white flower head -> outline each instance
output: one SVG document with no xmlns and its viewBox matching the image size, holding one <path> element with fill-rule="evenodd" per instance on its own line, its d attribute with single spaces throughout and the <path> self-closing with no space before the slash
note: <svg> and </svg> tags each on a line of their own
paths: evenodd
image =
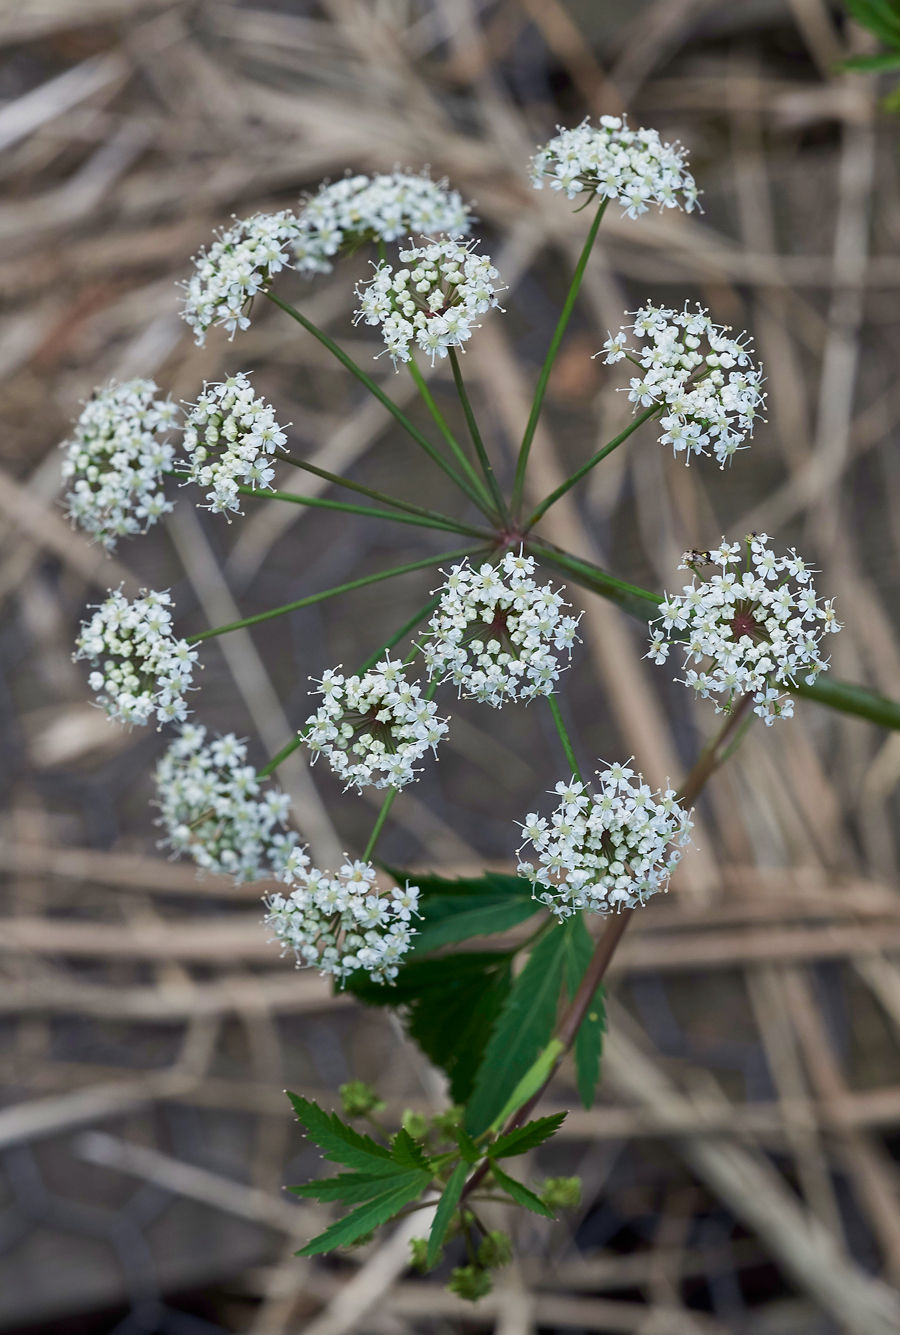
<svg viewBox="0 0 900 1335">
<path fill-rule="evenodd" d="M 477 571 L 466 561 L 453 567 L 445 583 L 442 598 L 429 624 L 430 634 L 423 647 L 430 677 L 455 682 L 461 695 L 499 707 L 507 700 L 529 700 L 539 695 L 551 695 L 561 670 L 559 653 L 565 651 L 570 657 L 579 619 L 564 614 L 569 604 L 548 584 L 540 588 L 533 579 L 535 564 L 531 557 L 509 552 L 497 566 L 485 563 Z"/>
<path fill-rule="evenodd" d="M 161 516 L 174 508 L 164 495 L 164 475 L 171 467 L 175 449 L 166 439 L 176 420 L 179 408 L 168 400 L 157 399 L 158 387 L 152 380 L 135 379 L 119 384 L 112 380 L 106 387 L 96 389 L 74 425 L 73 437 L 59 446 L 67 452 L 62 467 L 62 477 L 71 486 L 66 495 L 67 516 L 83 530 L 97 538 L 108 551 L 114 550 L 118 537 L 145 533 Z"/>
<path fill-rule="evenodd" d="M 476 243 L 442 239 L 398 252 L 403 267 L 396 268 L 382 261 L 376 268 L 372 280 L 356 289 L 361 304 L 354 321 L 381 327 L 386 348 L 395 364 L 410 361 L 414 343 L 432 359 L 446 357 L 448 348 L 461 346 L 470 338 L 478 317 L 499 304 L 494 280 L 499 277 L 488 256 L 475 253 Z"/>
<path fill-rule="evenodd" d="M 321 973 L 342 980 L 363 968 L 374 982 L 391 982 L 396 978 L 399 964 L 410 948 L 415 931 L 410 919 L 417 914 L 419 888 L 411 884 L 387 890 L 378 884 L 374 865 L 348 859 L 337 874 L 313 868 L 304 849 L 296 846 L 289 855 L 279 878 L 292 887 L 289 893 L 272 895 L 266 902 L 268 911 L 264 921 L 284 949 L 294 951 L 298 967 L 317 967 Z"/>
<path fill-rule="evenodd" d="M 274 417 L 274 409 L 261 398 L 256 398 L 247 375 L 240 373 L 217 384 L 205 385 L 203 393 L 189 410 L 185 421 L 184 445 L 188 455 L 189 480 L 210 488 L 207 498 L 211 510 L 222 513 L 230 511 L 241 513 L 239 485 L 270 490 L 274 471 L 269 463 L 276 450 L 285 448 L 286 435 Z"/>
<path fill-rule="evenodd" d="M 254 296 L 268 286 L 271 277 L 289 264 L 288 245 L 297 238 L 299 227 L 297 218 L 287 210 L 274 214 L 258 214 L 248 219 L 236 220 L 233 226 L 222 231 L 212 245 L 193 259 L 195 272 L 186 283 L 181 284 L 186 293 L 181 315 L 194 330 L 196 344 L 203 346 L 209 327 L 222 325 L 232 334 L 248 327 L 250 322 L 247 307 Z"/>
<path fill-rule="evenodd" d="M 692 456 L 713 453 L 722 467 L 743 447 L 765 402 L 760 368 L 753 366 L 748 335 L 731 340 L 725 327 L 714 324 L 704 309 L 678 311 L 647 305 L 634 313 L 634 323 L 608 339 L 603 351 L 605 364 L 613 364 L 629 354 L 645 374 L 633 377 L 627 395 L 636 407 L 663 406 L 661 444 L 672 446 L 676 456 L 683 451 L 688 465 Z M 627 330 L 631 330 L 641 345 L 636 348 L 629 346 Z"/>
<path fill-rule="evenodd" d="M 299 272 L 311 274 L 331 272 L 331 259 L 341 248 L 351 248 L 371 239 L 390 242 L 413 235 L 445 235 L 454 239 L 468 234 L 471 226 L 470 211 L 456 191 L 449 190 L 447 180 L 432 181 L 427 172 L 415 175 L 395 171 L 389 174 L 348 176 L 337 182 L 323 184 L 316 195 L 309 199 L 299 213 L 297 236 L 293 246 L 295 266 Z"/>
<path fill-rule="evenodd" d="M 197 654 L 184 639 L 175 639 L 171 624 L 171 599 L 169 593 L 141 590 L 141 596 L 131 602 L 118 590 L 111 590 L 106 601 L 95 608 L 91 621 L 82 623 L 73 659 L 87 659 L 94 667 L 88 682 L 110 718 L 133 724 L 147 724 L 154 715 L 160 724 L 184 720 L 188 713 L 184 692 L 190 689 Z"/>
<path fill-rule="evenodd" d="M 388 655 L 366 674 L 343 678 L 338 671 L 328 671 L 319 683 L 324 700 L 320 708 L 305 722 L 304 737 L 314 760 L 324 753 L 333 771 L 350 787 L 401 787 L 417 778 L 416 763 L 438 744 L 449 729 L 446 720 L 437 717 L 435 703 L 423 697 L 421 685 L 409 681 L 403 663 Z"/>
<path fill-rule="evenodd" d="M 250 882 L 281 872 L 299 837 L 287 827 L 289 798 L 274 786 L 261 796 L 261 782 L 255 769 L 245 763 L 246 746 L 231 733 L 207 745 L 205 727 L 186 724 L 158 763 L 155 776 L 161 817 L 155 823 L 165 828 L 167 837 L 160 845 L 191 856 L 201 869 L 234 878 L 237 883 Z"/>
<path fill-rule="evenodd" d="M 605 914 L 645 903 L 650 895 L 668 888 L 669 879 L 681 856 L 679 849 L 690 842 L 691 820 L 671 791 L 653 793 L 627 766 L 609 766 L 598 772 L 599 786 L 592 792 L 578 780 L 556 787 L 561 799 L 549 822 L 531 814 L 522 827 L 537 856 L 535 864 L 521 860 L 524 847 L 519 849 L 519 874 L 532 882 L 536 896 L 563 920 L 580 910 Z"/>
<path fill-rule="evenodd" d="M 684 650 L 685 683 L 702 697 L 717 698 L 717 709 L 729 709 L 737 695 L 752 694 L 756 713 L 770 726 L 777 717 L 791 717 L 794 701 L 780 689 L 800 682 L 812 684 L 829 663 L 821 654 L 822 636 L 840 630 L 831 601 L 820 602 L 810 579 L 810 570 L 792 549 L 786 557 L 777 557 L 767 546 L 767 534 L 752 534 L 743 545 L 724 543 L 715 551 L 686 553 L 682 565 L 695 575 L 682 594 L 666 598 L 652 633 L 650 657 L 662 663 L 672 647 Z M 720 567 L 721 573 L 702 579 L 699 572 L 704 563 Z"/>
<path fill-rule="evenodd" d="M 626 216 L 634 218 L 647 211 L 651 203 L 663 208 L 681 207 L 690 213 L 696 205 L 698 191 L 693 178 L 687 169 L 684 150 L 677 144 L 663 143 L 654 129 L 630 130 L 624 117 L 602 116 L 595 128 L 587 118 L 574 129 L 562 129 L 536 154 L 530 165 L 530 178 L 534 187 L 540 190 L 547 182 L 553 190 L 564 191 L 570 200 L 585 191 L 602 200 L 618 200 Z"/>
</svg>

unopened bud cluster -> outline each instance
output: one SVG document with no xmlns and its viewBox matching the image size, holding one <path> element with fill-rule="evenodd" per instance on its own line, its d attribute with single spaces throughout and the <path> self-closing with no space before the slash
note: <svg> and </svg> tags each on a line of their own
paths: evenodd
<svg viewBox="0 0 900 1335">
<path fill-rule="evenodd" d="M 191 686 L 193 667 L 198 655 L 183 639 L 176 639 L 172 629 L 171 598 L 168 592 L 141 591 L 142 595 L 131 603 L 118 589 L 96 608 L 90 621 L 83 623 L 76 644 L 75 660 L 88 659 L 94 667 L 89 677 L 89 685 L 111 718 L 132 724 L 147 724 L 155 714 L 159 724 L 184 720 L 188 714 L 185 693 Z"/>
<path fill-rule="evenodd" d="M 277 449 L 284 448 L 287 437 L 275 419 L 274 409 L 261 398 L 256 398 L 247 375 L 240 373 L 218 384 L 208 385 L 186 417 L 184 432 L 184 444 L 190 467 L 189 480 L 211 489 L 207 494 L 208 508 L 218 513 L 241 513 L 239 485 L 270 490 L 274 471 L 271 466 L 271 457 Z"/>
<path fill-rule="evenodd" d="M 239 883 L 270 877 L 282 869 L 299 836 L 287 829 L 290 798 L 274 787 L 260 797 L 261 782 L 254 767 L 245 763 L 247 747 L 231 733 L 206 744 L 207 729 L 201 726 L 185 725 L 159 762 L 155 775 L 161 816 L 156 823 L 164 827 L 167 835 L 162 845 L 190 855 L 201 869 L 232 877 Z"/>
<path fill-rule="evenodd" d="M 68 517 L 101 542 L 109 552 L 115 548 L 117 538 L 143 533 L 173 506 L 164 496 L 163 477 L 172 464 L 175 448 L 165 440 L 177 417 L 178 407 L 170 401 L 156 398 L 158 387 L 152 380 L 135 379 L 119 384 L 114 382 L 96 390 L 76 421 L 72 438 L 60 445 L 66 452 L 62 467 L 62 479 L 71 486 L 65 497 Z"/>
<path fill-rule="evenodd" d="M 443 595 L 429 625 L 430 633 L 422 648 L 430 677 L 454 682 L 462 695 L 499 707 L 507 700 L 527 700 L 552 693 L 561 670 L 558 653 L 571 653 L 579 620 L 562 612 L 568 606 L 550 584 L 539 587 L 532 577 L 535 567 L 534 558 L 509 552 L 497 566 L 485 562 L 477 571 L 466 561 L 453 567 L 446 581 Z"/>
<path fill-rule="evenodd" d="M 532 882 L 537 898 L 564 920 L 579 910 L 603 914 L 643 904 L 651 894 L 667 889 L 669 879 L 680 858 L 679 848 L 690 841 L 691 820 L 671 791 L 653 793 L 629 767 L 615 763 L 598 772 L 599 786 L 593 794 L 577 779 L 555 785 L 560 800 L 549 821 L 533 812 L 521 827 L 538 855 L 537 864 L 520 860 L 518 873 Z"/>
<path fill-rule="evenodd" d="M 314 868 L 304 850 L 296 847 L 290 854 L 280 878 L 293 888 L 287 893 L 269 897 L 265 921 L 284 948 L 294 952 L 298 966 L 317 967 L 322 974 L 344 979 L 360 968 L 366 970 L 373 982 L 388 982 L 396 978 L 399 963 L 410 948 L 415 931 L 410 920 L 417 911 L 419 888 L 411 885 L 384 890 L 376 883 L 376 868 L 369 862 L 347 860 L 336 875 Z"/>
<path fill-rule="evenodd" d="M 414 235 L 444 235 L 453 238 L 467 234 L 470 229 L 469 211 L 458 192 L 448 189 L 446 180 L 434 183 L 427 173 L 416 175 L 397 172 L 372 176 L 356 175 L 322 186 L 300 212 L 297 222 L 297 235 L 293 248 L 296 269 L 306 273 L 326 273 L 332 270 L 331 258 L 343 247 L 353 247 L 369 239 L 390 242 Z"/>
<path fill-rule="evenodd" d="M 635 323 L 623 329 L 604 344 L 605 364 L 612 364 L 631 354 L 645 371 L 645 376 L 631 378 L 628 400 L 645 408 L 657 404 L 663 407 L 661 444 L 672 446 L 676 456 L 682 451 L 688 464 L 692 455 L 706 455 L 710 449 L 723 468 L 750 435 L 764 400 L 761 371 L 753 365 L 747 343 L 727 337 L 727 328 L 714 324 L 704 309 L 679 311 L 647 305 L 634 313 Z M 637 351 L 628 345 L 629 330 L 642 342 Z"/>
<path fill-rule="evenodd" d="M 416 764 L 430 750 L 435 753 L 438 744 L 449 729 L 446 720 L 437 717 L 435 704 L 422 696 L 421 685 L 409 681 L 402 662 L 387 655 L 371 672 L 345 677 L 337 669 L 325 672 L 319 683 L 324 702 L 305 724 L 304 737 L 314 757 L 324 754 L 336 775 L 348 786 L 401 787 L 416 779 Z"/>
<path fill-rule="evenodd" d="M 398 252 L 402 269 L 381 262 L 369 283 L 356 288 L 361 304 L 354 321 L 380 327 L 387 349 L 394 363 L 410 361 L 414 344 L 432 359 L 446 357 L 448 348 L 460 346 L 471 337 L 476 318 L 499 304 L 494 280 L 499 277 L 488 256 L 475 254 L 474 244 L 451 240 L 439 240 Z"/>
<path fill-rule="evenodd" d="M 831 600 L 820 601 L 811 582 L 811 571 L 793 549 L 781 559 L 767 548 L 767 534 L 757 534 L 740 543 L 725 543 L 710 553 L 687 553 L 680 568 L 692 570 L 694 577 L 681 594 L 661 601 L 658 628 L 653 631 L 649 656 L 659 664 L 665 661 L 673 643 L 684 650 L 685 683 L 703 697 L 720 697 L 721 707 L 729 708 L 737 695 L 753 694 L 755 712 L 770 726 L 777 717 L 791 717 L 794 701 L 779 688 L 801 681 L 811 685 L 829 662 L 821 656 L 821 636 L 841 630 Z M 721 567 L 721 573 L 704 580 L 699 577 L 700 566 L 706 563 Z"/>
<path fill-rule="evenodd" d="M 627 217 L 634 218 L 647 211 L 652 202 L 663 208 L 682 207 L 689 212 L 694 208 L 698 192 L 693 178 L 687 170 L 684 151 L 676 144 L 663 143 L 655 129 L 630 130 L 624 118 L 602 115 L 596 128 L 586 119 L 574 129 L 563 129 L 532 158 L 530 174 L 534 188 L 541 189 L 546 181 L 552 189 L 565 192 L 570 200 L 585 191 L 603 200 L 612 199 L 620 202 Z"/>
</svg>

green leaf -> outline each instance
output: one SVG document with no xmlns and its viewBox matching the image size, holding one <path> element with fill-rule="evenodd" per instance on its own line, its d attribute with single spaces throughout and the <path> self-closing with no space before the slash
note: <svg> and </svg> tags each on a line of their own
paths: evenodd
<svg viewBox="0 0 900 1335">
<path fill-rule="evenodd" d="M 859 24 L 873 33 L 889 46 L 900 46 L 900 12 L 890 0 L 846 0 L 847 8 Z"/>
<path fill-rule="evenodd" d="M 348 978 L 346 986 L 365 1004 L 401 1008 L 409 1035 L 436 1066 L 448 1075 L 453 1102 L 462 1104 L 468 1099 L 491 1031 L 510 989 L 512 952 L 456 954 L 437 959 L 413 960 L 400 968 L 394 985 L 373 983 L 362 970 Z"/>
<path fill-rule="evenodd" d="M 583 1105 L 589 1109 L 593 1104 L 596 1086 L 599 1080 L 603 1038 L 606 1024 L 603 988 L 600 984 L 576 1036 L 573 1053 L 576 1067 L 578 1089 Z M 566 963 L 566 984 L 569 1000 L 573 999 L 586 969 L 593 955 L 594 943 L 579 913 L 569 920 L 571 932 Z"/>
<path fill-rule="evenodd" d="M 509 1157 L 523 1153 L 538 1146 L 555 1134 L 567 1115 L 565 1111 L 532 1121 L 500 1137 L 489 1149 L 490 1159 Z"/>
<path fill-rule="evenodd" d="M 848 71 L 865 72 L 880 72 L 900 67 L 900 50 L 895 52 L 878 55 L 853 57 L 840 62 L 840 69 Z"/>
<path fill-rule="evenodd" d="M 565 925 L 556 925 L 534 948 L 524 968 L 514 982 L 484 1052 L 466 1114 L 465 1125 L 471 1135 L 480 1135 L 504 1107 L 515 1088 L 550 1040 L 555 1024 L 566 952 L 567 929 Z"/>
<path fill-rule="evenodd" d="M 395 1172 L 389 1151 L 366 1135 L 358 1132 L 344 1123 L 335 1115 L 329 1115 L 315 1103 L 294 1094 L 287 1093 L 300 1122 L 305 1127 L 308 1138 L 325 1150 L 327 1159 L 377 1175 Z"/>
<path fill-rule="evenodd" d="M 448 1181 L 439 1202 L 428 1241 L 427 1262 L 429 1269 L 436 1264 L 449 1224 L 456 1209 L 466 1180 L 469 1166 L 465 1161 L 461 1161 L 456 1167 Z"/>
<path fill-rule="evenodd" d="M 302 1256 L 308 1256 L 328 1252 L 339 1246 L 350 1244 L 379 1225 L 389 1220 L 406 1204 L 417 1198 L 428 1185 L 431 1179 L 429 1174 L 417 1171 L 394 1176 L 386 1182 L 382 1191 L 372 1199 L 332 1225 L 295 1254 Z"/>
<path fill-rule="evenodd" d="M 300 1197 L 317 1199 L 321 1201 L 340 1201 L 347 1204 L 353 1204 L 371 1199 L 388 1189 L 391 1181 L 397 1181 L 406 1176 L 404 1172 L 397 1166 L 392 1173 L 375 1175 L 362 1173 L 342 1174 L 287 1188 L 291 1193 Z"/>
<path fill-rule="evenodd" d="M 536 1194 L 522 1184 L 505 1174 L 491 1157 L 491 1170 L 495 1179 L 500 1187 L 518 1204 L 536 1213 L 551 1219 L 555 1219 L 553 1212 L 544 1204 Z"/>
<path fill-rule="evenodd" d="M 482 1156 L 482 1152 L 462 1126 L 457 1126 L 455 1130 L 457 1142 L 462 1156 L 466 1163 L 470 1164 L 475 1164 Z"/>
<path fill-rule="evenodd" d="M 439 898 L 426 903 L 423 912 L 424 923 L 413 940 L 413 949 L 416 954 L 423 954 L 448 944 L 466 940 L 472 937 L 492 934 L 511 929 L 534 915 L 541 907 L 529 896 L 525 901 L 510 896 L 475 896 L 465 901 L 465 908 L 456 908 L 458 901 L 451 897 Z"/>
<path fill-rule="evenodd" d="M 418 1169 L 424 1171 L 432 1172 L 432 1166 L 424 1154 L 421 1146 L 413 1139 L 405 1128 L 401 1128 L 391 1141 L 391 1159 L 397 1164 L 406 1169 Z"/>
<path fill-rule="evenodd" d="M 477 935 L 486 935 L 508 930 L 537 913 L 541 907 L 534 899 L 530 883 L 518 877 L 487 871 L 481 877 L 450 880 L 436 876 L 413 876 L 400 869 L 386 868 L 402 884 L 408 880 L 418 886 L 420 893 L 420 917 L 412 949 L 419 955 Z"/>
</svg>

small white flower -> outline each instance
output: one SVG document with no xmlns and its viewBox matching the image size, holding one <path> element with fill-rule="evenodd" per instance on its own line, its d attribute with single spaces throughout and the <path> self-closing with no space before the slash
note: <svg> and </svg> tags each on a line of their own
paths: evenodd
<svg viewBox="0 0 900 1335">
<path fill-rule="evenodd" d="M 299 967 L 318 967 L 321 974 L 343 979 L 362 967 L 375 982 L 391 982 L 396 978 L 400 961 L 410 948 L 415 931 L 410 925 L 410 917 L 417 915 L 419 888 L 409 884 L 385 892 L 376 885 L 376 869 L 369 863 L 347 861 L 336 875 L 312 867 L 304 850 L 294 847 L 278 877 L 292 887 L 289 893 L 272 895 L 266 902 L 267 914 L 264 921 L 285 950 L 293 950 Z"/>
<path fill-rule="evenodd" d="M 250 322 L 247 308 L 252 298 L 267 287 L 270 277 L 290 263 L 286 248 L 299 234 L 299 220 L 287 210 L 274 214 L 258 214 L 248 219 L 236 221 L 231 228 L 223 230 L 211 246 L 193 259 L 195 272 L 186 283 L 181 284 L 186 293 L 181 315 L 194 330 L 196 343 L 202 346 L 210 326 L 222 325 L 234 336 L 235 330 L 248 328 Z"/>
<path fill-rule="evenodd" d="M 672 446 L 676 455 L 683 452 L 688 465 L 692 455 L 714 454 L 722 468 L 752 435 L 754 422 L 765 403 L 761 371 L 752 365 L 748 336 L 742 335 L 743 341 L 728 339 L 725 327 L 715 325 L 702 307 L 693 312 L 647 306 L 634 313 L 634 325 L 621 329 L 616 337 L 608 339 L 601 354 L 608 365 L 628 354 L 642 366 L 644 378 L 632 378 L 628 395 L 635 406 L 662 405 L 667 413 L 659 419 L 664 430 L 659 443 Z M 628 346 L 628 329 L 643 343 L 636 349 Z"/>
<path fill-rule="evenodd" d="M 744 563 L 740 544 L 725 544 L 710 553 L 686 553 L 681 566 L 694 572 L 694 580 L 679 594 L 661 602 L 661 615 L 652 631 L 650 657 L 664 662 L 670 646 L 684 649 L 685 683 L 703 697 L 721 697 L 727 710 L 737 695 L 753 694 L 755 711 L 769 726 L 778 717 L 791 717 L 794 701 L 779 688 L 802 681 L 810 685 L 829 664 L 819 651 L 822 634 L 841 630 L 830 602 L 819 604 L 808 567 L 791 551 L 790 556 L 778 559 L 767 546 L 768 536 L 761 533 L 746 539 L 746 569 L 741 576 L 727 568 Z M 708 561 L 721 567 L 722 573 L 700 581 L 697 571 L 699 563 Z"/>
<path fill-rule="evenodd" d="M 684 150 L 677 145 L 663 143 L 655 129 L 630 130 L 624 117 L 602 116 L 597 127 L 592 126 L 587 118 L 574 129 L 562 129 L 536 154 L 530 165 L 530 178 L 534 187 L 540 190 L 547 182 L 553 190 L 564 191 L 570 200 L 585 191 L 602 199 L 618 200 L 627 216 L 633 218 L 647 211 L 650 202 L 661 208 L 681 207 L 691 213 L 697 201 L 697 187 L 686 167 Z"/>
<path fill-rule="evenodd" d="M 423 698 L 420 685 L 409 682 L 401 660 L 391 660 L 389 653 L 370 672 L 345 678 L 329 670 L 319 683 L 324 702 L 305 724 L 304 737 L 315 758 L 324 753 L 334 771 L 348 786 L 401 787 L 416 779 L 416 763 L 430 750 L 436 753 L 437 744 L 449 729 L 446 720 L 437 717 L 435 703 Z"/>
<path fill-rule="evenodd" d="M 247 375 L 240 373 L 218 384 L 204 385 L 204 392 L 190 408 L 185 421 L 184 446 L 188 454 L 189 480 L 212 489 L 206 494 L 210 509 L 224 514 L 231 511 L 241 514 L 239 484 L 270 490 L 273 470 L 265 465 L 278 449 L 284 449 L 287 436 L 274 418 L 274 409 L 261 398 L 256 398 Z"/>
<path fill-rule="evenodd" d="M 91 620 L 82 624 L 73 659 L 88 659 L 94 668 L 88 681 L 110 718 L 145 725 L 155 714 L 159 723 L 185 720 L 188 711 L 183 692 L 189 689 L 197 654 L 186 642 L 175 638 L 171 626 L 171 599 L 168 593 L 141 591 L 141 596 L 130 603 L 120 590 L 111 591 L 107 600 L 95 608 Z"/>
<path fill-rule="evenodd" d="M 187 724 L 159 761 L 155 776 L 161 817 L 155 822 L 166 829 L 167 837 L 159 846 L 172 848 L 176 853 L 188 853 L 203 870 L 234 877 L 238 883 L 263 879 L 283 870 L 299 836 L 287 829 L 289 797 L 274 787 L 257 800 L 261 784 L 254 768 L 245 764 L 246 746 L 231 733 L 205 746 L 206 728 Z"/>
<path fill-rule="evenodd" d="M 500 276 L 488 257 L 474 253 L 475 242 L 464 243 L 453 240 L 440 240 L 400 251 L 399 258 L 405 267 L 396 268 L 386 263 L 379 263 L 371 280 L 356 289 L 361 304 L 354 321 L 381 327 L 387 349 L 394 363 L 410 361 L 413 343 L 432 358 L 446 357 L 448 348 L 460 346 L 471 337 L 474 318 L 499 305 L 494 280 Z"/>
<path fill-rule="evenodd" d="M 540 589 L 531 577 L 535 568 L 534 558 L 507 552 L 498 568 L 486 563 L 476 571 L 466 561 L 453 567 L 446 581 L 441 601 L 429 624 L 431 634 L 422 646 L 430 677 L 455 682 L 461 695 L 499 707 L 507 699 L 527 700 L 552 693 L 560 672 L 559 651 L 570 655 L 579 619 L 563 615 L 563 609 L 568 606 L 549 584 Z"/>
<path fill-rule="evenodd" d="M 678 804 L 672 791 L 653 793 L 628 766 L 612 765 L 598 772 L 599 789 L 590 795 L 582 783 L 556 784 L 560 801 L 549 822 L 530 814 L 522 828 L 538 856 L 538 865 L 520 860 L 518 873 L 532 882 L 537 897 L 563 920 L 579 910 L 603 914 L 644 903 L 651 894 L 667 889 L 670 876 L 681 856 L 679 849 L 690 841 L 691 819 Z"/>
<path fill-rule="evenodd" d="M 310 274 L 331 272 L 331 259 L 341 248 L 355 246 L 366 240 L 394 241 L 414 235 L 445 235 L 454 239 L 467 234 L 471 226 L 470 212 L 458 193 L 447 188 L 447 181 L 433 182 L 426 172 L 416 175 L 395 171 L 389 174 L 349 176 L 337 182 L 322 185 L 317 194 L 308 200 L 298 216 L 294 255 L 297 271 Z"/>
<path fill-rule="evenodd" d="M 173 509 L 163 493 L 164 475 L 171 467 L 175 449 L 166 439 L 176 420 L 179 408 L 169 401 L 155 398 L 159 387 L 151 380 L 136 379 L 96 389 L 76 421 L 73 437 L 60 445 L 67 452 L 62 467 L 62 478 L 72 486 L 65 496 L 68 517 L 112 552 L 119 537 L 144 533 L 165 513 Z"/>
</svg>

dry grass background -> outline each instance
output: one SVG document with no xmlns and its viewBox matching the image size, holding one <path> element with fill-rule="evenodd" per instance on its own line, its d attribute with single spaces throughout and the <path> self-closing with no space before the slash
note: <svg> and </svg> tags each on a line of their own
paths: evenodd
<svg viewBox="0 0 900 1335">
<path fill-rule="evenodd" d="M 59 443 L 80 400 L 108 376 L 154 375 L 175 397 L 194 396 L 202 380 L 245 368 L 292 426 L 292 446 L 325 467 L 442 507 L 459 508 L 372 402 L 277 310 L 258 309 L 247 334 L 196 349 L 178 316 L 173 286 L 214 227 L 353 170 L 430 166 L 476 203 L 480 229 L 507 285 L 505 316 L 488 319 L 463 364 L 502 471 L 586 225 L 560 198 L 528 189 L 524 164 L 557 121 L 622 109 L 689 145 L 705 213 L 622 222 L 610 211 L 554 378 L 532 478 L 539 494 L 628 416 L 615 376 L 588 357 L 642 297 L 703 300 L 717 319 L 753 330 L 770 383 L 769 422 L 730 473 L 672 463 L 650 438 L 611 457 L 578 500 L 548 515 L 547 536 L 645 585 L 670 586 L 681 550 L 762 527 L 815 558 L 847 624 L 833 648 L 838 673 L 900 696 L 898 312 L 900 216 L 896 123 L 879 118 L 871 82 L 833 73 L 836 59 L 866 42 L 821 0 L 490 0 L 285 0 L 280 6 L 129 0 L 4 0 L 0 7 L 0 294 L 0 719 L 5 805 L 0 852 L 5 904 L 0 937 L 0 1327 L 58 1332 L 390 1335 L 475 1328 L 754 1335 L 900 1332 L 900 962 L 897 824 L 900 739 L 801 703 L 794 723 L 754 732 L 702 802 L 697 844 L 668 903 L 653 904 L 619 954 L 600 1104 L 576 1112 L 529 1172 L 578 1171 L 586 1184 L 583 1210 L 552 1228 L 513 1218 L 520 1261 L 474 1309 L 405 1270 L 404 1236 L 321 1262 L 291 1258 L 316 1221 L 279 1189 L 317 1169 L 280 1092 L 286 1084 L 329 1103 L 350 1073 L 377 1082 L 392 1116 L 442 1105 L 444 1088 L 386 1015 L 364 1011 L 281 962 L 258 926 L 257 897 L 164 861 L 155 848 L 149 775 L 164 738 L 112 729 L 94 709 L 69 649 L 84 605 L 111 583 L 172 587 L 185 634 L 441 548 L 428 537 L 262 501 L 235 525 L 179 505 L 167 525 L 108 559 L 69 530 L 58 507 Z M 562 760 L 540 711 L 462 710 L 443 761 L 395 805 L 382 851 L 390 861 L 460 869 L 510 858 L 513 820 L 535 804 Z M 205 655 L 201 721 L 254 736 L 254 759 L 276 752 L 305 715 L 308 674 L 359 658 L 422 603 L 428 572 L 214 643 Z M 563 698 L 583 758 L 633 753 L 654 784 L 685 771 L 712 719 L 642 660 L 641 634 L 608 605 L 585 597 L 584 642 Z M 285 774 L 302 829 L 321 853 L 364 843 L 372 812 L 296 762 Z M 378 348 L 348 321 L 363 254 L 309 287 L 289 275 L 285 287 L 362 362 Z M 376 370 L 415 414 L 409 387 L 380 361 Z M 451 384 L 438 366 L 432 388 L 452 414 Z"/>
</svg>

